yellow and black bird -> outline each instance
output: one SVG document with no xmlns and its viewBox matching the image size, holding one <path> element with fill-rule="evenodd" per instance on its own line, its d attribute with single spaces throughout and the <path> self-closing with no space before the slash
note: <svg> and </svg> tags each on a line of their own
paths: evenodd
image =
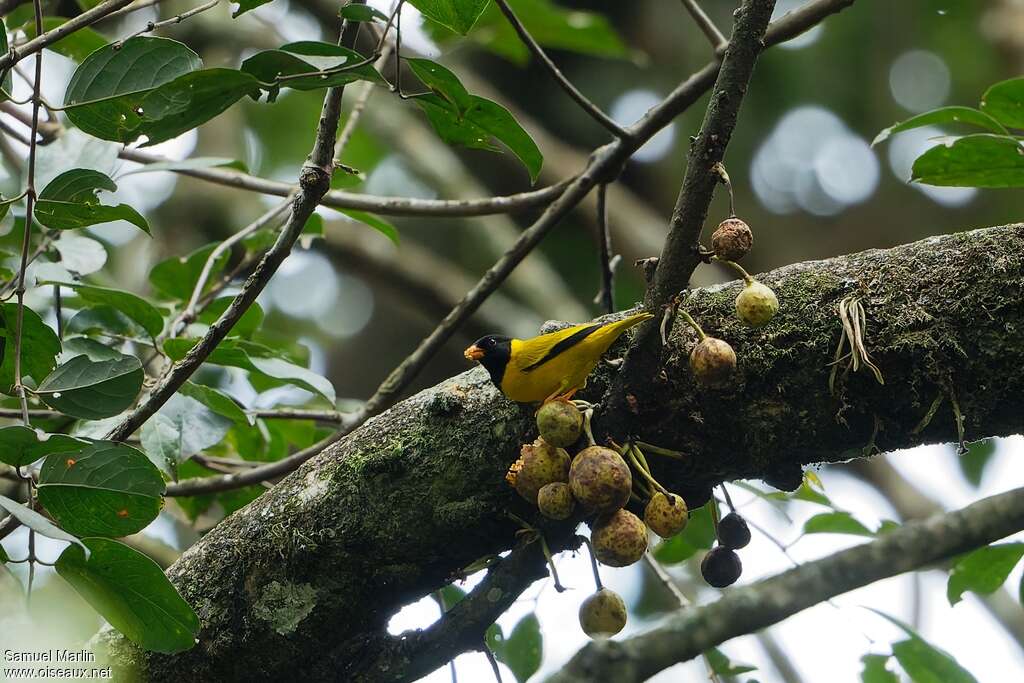
<svg viewBox="0 0 1024 683">
<path fill-rule="evenodd" d="M 463 352 L 467 359 L 480 362 L 489 373 L 493 383 L 511 400 L 525 403 L 569 398 L 586 383 L 587 377 L 613 342 L 628 329 L 654 316 L 650 313 L 642 312 L 614 322 L 603 324 L 588 323 L 571 327 L 525 340 L 515 339 L 498 335 L 489 335 L 481 338 Z"/>
</svg>

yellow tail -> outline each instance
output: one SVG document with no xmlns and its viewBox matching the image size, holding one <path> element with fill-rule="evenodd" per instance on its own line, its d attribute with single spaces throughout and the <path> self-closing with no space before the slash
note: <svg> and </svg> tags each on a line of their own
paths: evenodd
<svg viewBox="0 0 1024 683">
<path fill-rule="evenodd" d="M 654 317 L 650 312 L 641 312 L 615 322 L 610 323 L 606 326 L 607 334 L 613 339 L 619 336 L 628 329 L 644 321 Z"/>
</svg>

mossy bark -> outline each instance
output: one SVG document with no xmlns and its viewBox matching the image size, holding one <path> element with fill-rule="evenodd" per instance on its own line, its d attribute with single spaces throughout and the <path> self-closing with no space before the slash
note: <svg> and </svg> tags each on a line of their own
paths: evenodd
<svg viewBox="0 0 1024 683">
<path fill-rule="evenodd" d="M 776 291 L 783 306 L 774 321 L 757 331 L 742 326 L 732 313 L 739 282 L 693 291 L 682 304 L 709 334 L 729 341 L 739 358 L 736 384 L 724 391 L 696 390 L 687 361 L 696 336 L 680 319 L 672 329 L 659 371 L 635 398 L 640 439 L 686 452 L 686 459 L 651 462 L 662 482 L 698 503 L 711 485 L 726 479 L 762 478 L 786 487 L 798 483 L 801 467 L 926 443 L 957 440 L 956 404 L 967 439 L 1018 433 L 1024 420 L 1024 341 L 1024 225 L 1013 225 L 933 238 L 905 246 L 786 267 L 759 277 Z M 308 680 L 402 680 L 402 659 L 387 658 L 393 669 L 380 669 L 381 652 L 401 650 L 403 641 L 386 635 L 387 620 L 403 605 L 438 588 L 475 559 L 510 548 L 516 528 L 506 511 L 535 520 L 536 514 L 503 481 L 523 442 L 534 438 L 533 408 L 509 403 L 491 385 L 483 369 L 474 369 L 414 396 L 376 418 L 213 529 L 167 572 L 201 618 L 203 626 L 196 648 L 177 655 L 141 654 L 112 632 L 104 636 L 120 669 L 154 681 Z M 859 297 L 867 313 L 866 347 L 885 378 L 884 386 L 865 371 L 840 376 L 832 395 L 828 379 L 842 330 L 836 304 L 851 294 Z M 583 394 L 598 400 L 614 370 L 603 366 Z M 940 396 L 941 403 L 929 420 L 924 418 Z"/>
</svg>

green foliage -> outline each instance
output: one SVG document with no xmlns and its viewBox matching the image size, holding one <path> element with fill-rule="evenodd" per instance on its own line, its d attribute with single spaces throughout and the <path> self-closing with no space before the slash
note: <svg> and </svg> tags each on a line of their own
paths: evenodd
<svg viewBox="0 0 1024 683">
<path fill-rule="evenodd" d="M 49 45 L 49 49 L 77 62 L 82 62 L 89 54 L 107 45 L 107 40 L 92 28 L 84 27 L 76 30 L 65 37 Z M 43 17 L 42 25 L 44 33 L 55 29 L 67 22 L 66 17 Z M 25 32 L 27 39 L 36 38 L 34 19 L 22 24 L 18 29 Z"/>
<path fill-rule="evenodd" d="M 968 444 L 967 452 L 957 458 L 961 471 L 969 483 L 976 487 L 980 486 L 985 469 L 995 454 L 996 448 L 996 443 L 994 439 L 988 439 Z"/>
<path fill-rule="evenodd" d="M 953 657 L 944 651 L 930 644 L 903 622 L 877 610 L 872 610 L 904 631 L 910 638 L 892 644 L 893 655 L 913 683 L 977 683 L 976 679 L 967 671 L 960 666 Z"/>
<path fill-rule="evenodd" d="M 888 664 L 891 658 L 890 656 L 871 654 L 862 656 L 861 660 L 864 666 L 861 675 L 861 683 L 899 683 L 899 679 L 898 675 L 888 669 Z"/>
<path fill-rule="evenodd" d="M 340 10 L 339 15 L 342 18 L 349 21 L 364 22 L 371 22 L 376 20 L 387 22 L 388 16 L 376 9 L 367 5 L 357 4 L 348 4 Z"/>
<path fill-rule="evenodd" d="M 695 555 L 698 551 L 710 549 L 714 543 L 715 537 L 714 525 L 708 503 L 701 507 L 691 511 L 688 524 L 681 533 L 660 543 L 654 550 L 654 556 L 660 562 L 666 564 L 676 564 L 684 561 Z"/>
<path fill-rule="evenodd" d="M 40 382 L 52 371 L 56 364 L 56 359 L 61 350 L 60 340 L 50 327 L 46 325 L 38 315 L 26 306 L 23 310 L 22 329 L 21 366 L 23 377 L 29 377 L 36 382 Z M 2 348 L 0 352 L 0 391 L 9 395 L 13 393 L 15 352 L 14 347 L 18 306 L 14 303 L 0 304 L 0 329 L 3 333 Z"/>
<path fill-rule="evenodd" d="M 539 669 L 543 658 L 543 638 L 540 628 L 540 624 L 536 614 L 531 612 L 519 620 L 508 637 L 504 637 L 500 628 L 488 631 L 488 644 L 497 660 L 507 665 L 511 670 L 519 683 L 523 683 Z"/>
<path fill-rule="evenodd" d="M 726 654 L 717 648 L 712 648 L 704 653 L 704 655 L 712 671 L 719 676 L 735 676 L 757 670 L 757 667 L 750 665 L 733 663 Z"/>
<path fill-rule="evenodd" d="M 107 360 L 95 361 L 84 355 L 73 358 L 56 369 L 41 383 L 36 393 L 49 406 L 67 415 L 84 419 L 101 419 L 117 415 L 131 405 L 141 388 L 144 374 L 140 361 L 135 356 L 121 355 Z"/>
<path fill-rule="evenodd" d="M 128 221 L 149 234 L 150 230 L 147 220 L 127 204 L 112 206 L 100 204 L 97 195 L 100 190 L 114 192 L 117 188 L 116 183 L 103 173 L 89 169 L 72 169 L 57 176 L 40 192 L 34 212 L 35 219 L 47 227 L 58 230 L 74 229 L 121 220 Z"/>
<path fill-rule="evenodd" d="M 25 526 L 44 536 L 55 540 L 67 542 L 78 545 L 85 549 L 85 547 L 79 539 L 57 527 L 44 516 L 13 500 L 0 494 L 0 509 L 4 510 Z"/>
<path fill-rule="evenodd" d="M 52 453 L 61 453 L 79 450 L 88 444 L 84 441 L 62 434 L 50 434 L 28 427 L 18 425 L 0 428 L 0 461 L 14 467 L 21 467 L 32 463 Z"/>
<path fill-rule="evenodd" d="M 313 90 L 343 85 L 359 80 L 384 84 L 384 79 L 362 55 L 350 49 L 330 43 L 314 41 L 303 41 L 286 44 L 277 49 L 262 51 L 244 61 L 241 67 L 242 72 L 249 74 L 270 90 L 269 101 L 275 100 L 280 86 L 300 90 Z"/>
<path fill-rule="evenodd" d="M 153 267 L 149 275 L 150 285 L 162 296 L 186 302 L 191 296 L 207 261 L 217 245 L 209 244 L 185 256 L 165 259 Z M 212 266 L 209 280 L 205 289 L 209 287 L 226 266 L 230 254 L 224 250 L 218 257 Z"/>
<path fill-rule="evenodd" d="M 803 534 L 826 533 L 847 534 L 873 537 L 875 534 L 853 517 L 850 513 L 843 511 L 835 511 L 816 515 L 810 518 L 804 523 Z"/>
<path fill-rule="evenodd" d="M 142 328 L 151 337 L 156 337 L 162 331 L 164 323 L 160 311 L 146 300 L 134 294 L 118 290 L 79 283 L 74 283 L 47 281 L 42 281 L 38 284 L 50 284 L 73 289 L 85 303 L 90 305 L 109 306 L 119 311 Z"/>
<path fill-rule="evenodd" d="M 178 465 L 185 460 L 200 452 L 221 442 L 233 424 L 232 420 L 210 409 L 202 402 L 186 395 L 176 394 L 152 417 L 143 425 L 140 436 L 144 451 L 161 470 L 176 478 Z"/>
<path fill-rule="evenodd" d="M 947 597 L 951 605 L 957 604 L 962 598 L 964 592 L 969 591 L 984 594 L 991 594 L 1003 585 L 1011 572 L 1024 555 L 1024 543 L 1006 543 L 986 546 L 958 558 L 952 568 L 947 586 Z"/>
<path fill-rule="evenodd" d="M 161 508 L 165 486 L 158 470 L 142 452 L 124 444 L 96 441 L 76 453 L 55 453 L 47 457 L 40 471 L 38 489 L 39 500 L 63 529 L 78 536 L 102 536 L 119 537 L 138 532 L 155 519 Z"/>
<path fill-rule="evenodd" d="M 468 33 L 489 3 L 489 0 L 409 0 L 410 4 L 414 6 L 426 17 L 460 34 L 464 35 Z"/>
<path fill-rule="evenodd" d="M 200 628 L 199 619 L 170 583 L 158 565 L 146 556 L 117 541 L 103 538 L 87 538 L 82 540 L 91 552 L 88 558 L 79 546 L 71 546 L 62 553 L 56 564 L 56 571 L 105 619 L 133 642 L 146 649 L 166 653 L 178 652 L 192 648 Z"/>
<path fill-rule="evenodd" d="M 1001 82 L 990 87 L 982 97 L 980 109 L 959 106 L 945 107 L 918 115 L 881 131 L 875 140 L 875 144 L 885 140 L 892 134 L 928 125 L 943 124 L 961 124 L 985 129 L 987 132 L 952 138 L 927 150 L 914 162 L 911 180 L 931 185 L 999 188 L 1004 187 L 1024 187 L 1024 138 L 1007 130 L 1024 128 L 1024 77 Z"/>
</svg>

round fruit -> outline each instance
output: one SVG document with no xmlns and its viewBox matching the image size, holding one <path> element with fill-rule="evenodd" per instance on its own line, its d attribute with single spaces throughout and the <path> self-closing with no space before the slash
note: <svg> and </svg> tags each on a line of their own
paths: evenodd
<svg viewBox="0 0 1024 683">
<path fill-rule="evenodd" d="M 777 297 L 771 288 L 755 280 L 750 280 L 735 300 L 735 304 L 738 317 L 744 322 L 752 327 L 760 327 L 768 323 L 774 316 L 780 307 Z"/>
<path fill-rule="evenodd" d="M 667 539 L 679 533 L 686 527 L 688 520 L 688 510 L 684 500 L 678 495 L 673 493 L 665 494 L 661 492 L 656 492 L 646 506 L 644 512 L 644 521 L 652 531 L 663 538 Z"/>
<path fill-rule="evenodd" d="M 582 432 L 583 417 L 580 411 L 572 404 L 566 401 L 556 400 L 544 404 L 537 413 L 536 421 L 541 437 L 549 444 L 559 447 L 567 447 L 576 442 Z"/>
<path fill-rule="evenodd" d="M 611 449 L 599 446 L 591 446 L 581 451 L 573 460 L 569 474 L 569 483 L 574 496 L 587 512 L 610 513 L 624 506 L 629 499 L 632 486 L 632 479 L 629 467 L 618 453 Z"/>
<path fill-rule="evenodd" d="M 709 387 L 720 387 L 729 383 L 735 370 L 737 361 L 735 353 L 731 346 L 723 340 L 711 337 L 705 337 L 692 351 L 690 357 L 690 365 L 694 375 L 700 384 Z"/>
<path fill-rule="evenodd" d="M 648 546 L 647 526 L 635 515 L 624 509 L 619 509 L 613 513 L 599 518 L 592 527 L 591 540 L 595 557 L 602 563 L 609 566 L 620 567 L 631 565 L 641 559 Z"/>
<path fill-rule="evenodd" d="M 748 545 L 751 539 L 751 532 L 746 522 L 739 514 L 732 512 L 721 519 L 718 524 L 718 538 L 721 545 L 729 549 L 738 550 Z"/>
<path fill-rule="evenodd" d="M 722 259 L 733 261 L 739 260 L 749 252 L 752 246 L 753 237 L 752 232 L 748 225 L 739 218 L 731 217 L 721 222 L 712 235 L 712 246 L 716 256 Z"/>
<path fill-rule="evenodd" d="M 719 546 L 709 551 L 704 557 L 701 563 L 701 572 L 703 577 L 708 584 L 717 588 L 724 588 L 734 583 L 740 576 L 742 572 L 742 565 L 738 556 L 732 549 Z"/>
<path fill-rule="evenodd" d="M 602 588 L 584 600 L 580 607 L 579 614 L 579 621 L 582 629 L 590 638 L 609 637 L 620 632 L 627 622 L 627 615 L 625 603 L 619 594 L 607 588 Z"/>
<path fill-rule="evenodd" d="M 575 502 L 569 485 L 563 482 L 552 482 L 542 487 L 538 492 L 537 503 L 541 513 L 548 518 L 558 520 L 564 520 L 570 517 L 575 506 Z"/>
<path fill-rule="evenodd" d="M 539 437 L 533 444 L 523 444 L 520 457 L 509 471 L 507 478 L 521 496 L 529 502 L 536 504 L 539 491 L 545 485 L 554 482 L 565 482 L 568 478 L 570 463 L 570 457 L 564 449 L 552 446 Z"/>
</svg>

